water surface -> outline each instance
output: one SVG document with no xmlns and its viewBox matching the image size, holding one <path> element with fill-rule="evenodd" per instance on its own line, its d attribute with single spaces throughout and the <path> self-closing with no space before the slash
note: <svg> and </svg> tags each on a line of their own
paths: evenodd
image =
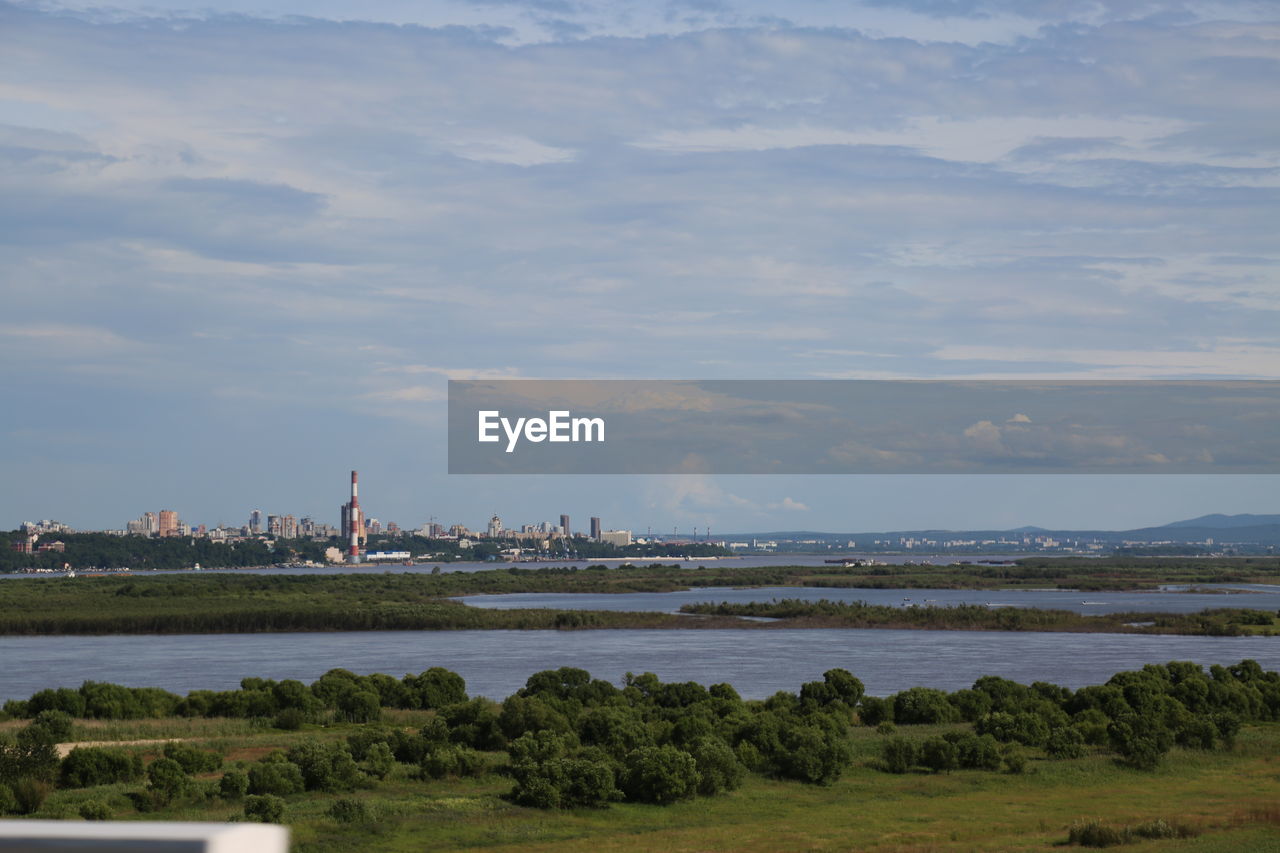
<svg viewBox="0 0 1280 853">
<path fill-rule="evenodd" d="M 747 631 L 709 630 L 338 632 L 215 635 L 0 637 L 0 699 L 23 698 L 44 687 L 77 687 L 86 679 L 165 688 L 182 694 L 193 689 L 231 689 L 245 676 L 313 680 L 330 668 L 341 667 L 360 673 L 383 672 L 398 676 L 440 665 L 464 675 L 470 694 L 502 698 L 517 690 L 533 672 L 563 666 L 578 666 L 617 685 L 626 673 L 652 671 L 665 681 L 730 682 L 747 698 L 764 698 L 779 690 L 793 691 L 833 667 L 845 667 L 864 681 L 872 694 L 884 695 L 915 685 L 957 690 L 990 673 L 1026 683 L 1041 679 L 1074 688 L 1103 682 L 1116 672 L 1174 660 L 1229 664 L 1251 657 L 1270 670 L 1280 669 L 1280 639 L 1058 633 L 840 629 Z"/>
</svg>

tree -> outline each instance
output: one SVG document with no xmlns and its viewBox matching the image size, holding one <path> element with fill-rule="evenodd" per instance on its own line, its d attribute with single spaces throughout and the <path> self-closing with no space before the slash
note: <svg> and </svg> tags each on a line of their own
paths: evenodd
<svg viewBox="0 0 1280 853">
<path fill-rule="evenodd" d="M 280 823 L 283 819 L 285 803 L 279 796 L 269 795 L 251 795 L 245 798 L 243 813 L 247 820 L 265 823 Z"/>
<path fill-rule="evenodd" d="M 169 758 L 158 758 L 147 767 L 148 791 L 156 805 L 166 805 L 185 794 L 189 790 L 193 780 L 178 762 Z"/>
<path fill-rule="evenodd" d="M 246 774 L 238 770 L 230 770 L 223 774 L 219 782 L 219 794 L 223 799 L 232 800 L 239 799 L 245 796 L 249 788 L 249 780 Z"/>
<path fill-rule="evenodd" d="M 934 772 L 949 772 L 959 766 L 959 758 L 958 751 L 955 745 L 942 737 L 928 737 L 921 745 L 919 753 L 919 762 Z"/>
<path fill-rule="evenodd" d="M 271 795 L 284 796 L 302 792 L 305 788 L 302 772 L 298 766 L 287 761 L 272 761 L 254 764 L 248 772 L 249 790 L 253 795 Z"/>
<path fill-rule="evenodd" d="M 884 742 L 882 749 L 882 760 L 885 768 L 888 772 L 900 774 L 909 772 L 917 761 L 917 748 L 913 741 L 904 737 L 893 737 Z"/>
<path fill-rule="evenodd" d="M 669 745 L 656 747 L 643 747 L 633 751 L 626 756 L 622 790 L 630 800 L 664 805 L 692 797 L 696 794 L 700 778 L 694 757 L 687 752 Z"/>
<path fill-rule="evenodd" d="M 740 786 L 745 774 L 745 769 L 738 760 L 733 751 L 722 739 L 712 736 L 704 736 L 693 741 L 689 747 L 689 752 L 693 756 L 700 779 L 697 793 L 708 796 L 733 790 Z"/>
</svg>

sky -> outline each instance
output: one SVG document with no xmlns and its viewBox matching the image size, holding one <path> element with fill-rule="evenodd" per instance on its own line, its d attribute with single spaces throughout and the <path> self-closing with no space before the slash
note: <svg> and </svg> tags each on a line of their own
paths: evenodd
<svg viewBox="0 0 1280 853">
<path fill-rule="evenodd" d="M 119 528 L 146 510 L 176 509 L 188 522 L 244 524 L 252 508 L 336 523 L 350 468 L 359 468 L 367 513 L 409 527 L 431 520 L 479 527 L 496 511 L 509 526 L 570 516 L 634 530 L 862 530 L 1020 526 L 1123 529 L 1214 512 L 1280 512 L 1275 476 L 860 476 L 762 477 L 450 476 L 446 472 L 446 383 L 449 378 L 825 379 L 836 378 L 1280 379 L 1280 118 L 1280 11 L 1273 2 L 1173 0 L 951 0 L 598 2 L 591 0 L 34 2 L 0 2 L 0 527 L 51 517 L 81 528 Z"/>
</svg>

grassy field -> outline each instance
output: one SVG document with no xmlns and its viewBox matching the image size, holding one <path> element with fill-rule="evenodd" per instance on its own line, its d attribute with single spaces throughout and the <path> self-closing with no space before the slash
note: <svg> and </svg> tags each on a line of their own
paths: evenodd
<svg viewBox="0 0 1280 853">
<path fill-rule="evenodd" d="M 1144 772 L 1118 767 L 1110 755 L 1092 754 L 1076 760 L 1032 760 L 1024 774 L 966 770 L 943 774 L 886 775 L 873 767 L 883 736 L 868 728 L 853 729 L 854 767 L 829 788 L 753 776 L 737 792 L 665 806 L 618 803 L 607 808 L 549 812 L 515 806 L 502 798 L 512 782 L 494 772 L 476 779 L 417 780 L 402 766 L 375 787 L 341 795 L 366 802 L 375 816 L 371 822 L 344 826 L 324 814 L 337 795 L 312 793 L 288 797 L 285 815 L 299 853 L 481 849 L 496 851 L 734 851 L 845 850 L 890 851 L 973 850 L 999 851 L 1050 850 L 1064 843 L 1071 823 L 1088 818 L 1126 826 L 1156 819 L 1183 822 L 1200 833 L 1196 838 L 1145 842 L 1124 848 L 1135 851 L 1280 851 L 1280 724 L 1245 727 L 1231 752 L 1173 751 L 1158 771 Z M 308 737 L 342 738 L 353 728 L 336 725 L 294 733 L 251 728 L 243 721 L 145 720 L 122 727 L 77 724 L 76 738 L 103 740 L 174 736 L 224 752 L 227 768 Z M 54 792 L 34 817 L 70 817 L 89 799 L 107 799 L 121 819 L 138 818 L 123 796 L 129 785 Z M 239 816 L 241 804 L 213 798 L 141 816 L 149 819 L 226 820 Z M 392 712 L 388 721 L 410 728 L 423 724 L 431 712 Z M 911 726 L 912 736 L 939 733 L 950 727 Z M 135 747 L 149 759 L 160 752 L 155 745 Z M 487 755 L 496 769 L 506 754 Z"/>
</svg>

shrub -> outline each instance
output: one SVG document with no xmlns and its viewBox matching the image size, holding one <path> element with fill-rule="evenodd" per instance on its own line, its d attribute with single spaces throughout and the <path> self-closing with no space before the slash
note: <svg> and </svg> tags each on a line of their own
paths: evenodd
<svg viewBox="0 0 1280 853">
<path fill-rule="evenodd" d="M 745 775 L 745 769 L 739 761 L 730 747 L 720 738 L 711 735 L 696 739 L 690 746 L 688 751 L 693 756 L 700 779 L 698 786 L 698 793 L 708 796 L 723 792 L 734 790 L 740 786 Z"/>
<path fill-rule="evenodd" d="M 12 789 L 9 785 L 0 783 L 0 816 L 17 813 L 18 809 L 18 805 Z"/>
<path fill-rule="evenodd" d="M 633 751 L 626 756 L 622 790 L 630 800 L 664 805 L 695 796 L 700 779 L 695 759 L 689 753 L 668 745 L 659 747 L 643 747 Z"/>
<path fill-rule="evenodd" d="M 859 704 L 859 719 L 865 725 L 874 727 L 886 722 L 893 722 L 893 703 L 887 699 L 871 696 L 864 696 Z"/>
<path fill-rule="evenodd" d="M 345 692 L 338 697 L 337 706 L 343 718 L 355 723 L 366 723 L 378 720 L 381 714 L 381 700 L 376 693 L 364 690 Z"/>
<path fill-rule="evenodd" d="M 912 687 L 893 696 L 893 720 L 899 724 L 934 724 L 952 722 L 959 719 L 959 711 L 949 702 L 947 694 L 943 691 L 931 688 Z"/>
<path fill-rule="evenodd" d="M 265 823 L 279 823 L 283 820 L 284 808 L 284 802 L 279 796 L 268 795 L 251 795 L 246 797 L 244 805 L 244 815 L 247 820 Z"/>
<path fill-rule="evenodd" d="M 287 731 L 298 731 L 306 721 L 306 713 L 295 707 L 287 707 L 280 711 L 273 720 L 273 727 Z"/>
<path fill-rule="evenodd" d="M 1012 774 L 1021 774 L 1025 772 L 1027 768 L 1027 758 L 1025 753 L 1020 747 L 1015 744 L 1007 744 L 1002 751 L 1001 755 L 1005 769 Z"/>
<path fill-rule="evenodd" d="M 50 740 L 55 743 L 68 741 L 71 736 L 73 723 L 70 715 L 62 710 L 51 709 L 38 712 L 29 727 L 40 727 L 47 733 Z"/>
<path fill-rule="evenodd" d="M 286 761 L 275 761 L 256 764 L 250 768 L 248 775 L 248 789 L 251 794 L 260 796 L 271 795 L 284 796 L 302 792 L 306 788 L 299 766 Z"/>
<path fill-rule="evenodd" d="M 424 774 L 435 780 L 449 776 L 463 777 L 483 775 L 487 766 L 482 756 L 470 748 L 458 746 L 442 746 L 431 751 L 423 758 L 420 766 Z"/>
<path fill-rule="evenodd" d="M 852 758 L 851 750 L 844 737 L 815 726 L 790 726 L 782 732 L 782 750 L 772 758 L 780 776 L 810 783 L 826 785 L 836 781 Z"/>
<path fill-rule="evenodd" d="M 895 724 L 889 721 L 882 721 L 876 727 L 877 733 L 883 736 L 888 736 L 897 733 L 897 728 Z"/>
<path fill-rule="evenodd" d="M 309 739 L 289 749 L 287 756 L 288 761 L 299 768 L 306 790 L 350 791 L 359 781 L 360 773 L 345 742 L 326 743 L 313 739 Z"/>
<path fill-rule="evenodd" d="M 173 741 L 165 744 L 163 751 L 164 757 L 176 761 L 186 773 L 193 774 L 216 771 L 222 766 L 222 757 L 217 753 L 199 749 L 180 742 Z"/>
<path fill-rule="evenodd" d="M 191 778 L 177 761 L 169 758 L 158 758 L 147 767 L 148 791 L 158 805 L 166 805 L 189 791 L 192 782 Z"/>
<path fill-rule="evenodd" d="M 81 804 L 78 811 L 79 816 L 86 820 L 95 821 L 100 821 L 109 820 L 113 815 L 113 811 L 109 805 L 105 801 L 98 799 L 87 801 Z"/>
<path fill-rule="evenodd" d="M 903 737 L 893 737 L 886 741 L 882 748 L 882 758 L 885 770 L 892 773 L 907 773 L 917 762 L 917 751 L 915 743 L 911 740 Z"/>
<path fill-rule="evenodd" d="M 234 800 L 245 796 L 249 788 L 249 779 L 246 774 L 238 770 L 230 770 L 223 774 L 219 782 L 219 794 L 223 799 Z"/>
<path fill-rule="evenodd" d="M 361 769 L 370 776 L 379 779 L 385 779 L 395 767 L 396 761 L 390 746 L 384 742 L 377 742 L 368 747 Z"/>
<path fill-rule="evenodd" d="M 1045 743 L 1045 751 L 1050 758 L 1059 759 L 1074 759 L 1082 757 L 1085 753 L 1084 739 L 1077 728 L 1068 726 L 1056 728 L 1051 731 Z"/>
<path fill-rule="evenodd" d="M 143 765 L 140 755 L 122 750 L 94 747 L 78 747 L 73 749 L 61 763 L 58 785 L 65 788 L 84 788 L 123 782 L 132 782 L 142 777 Z"/>
<path fill-rule="evenodd" d="M 14 804 L 13 811 L 18 814 L 25 815 L 33 814 L 40 809 L 50 792 L 50 785 L 43 781 L 31 778 L 23 778 L 17 780 L 11 787 Z"/>
<path fill-rule="evenodd" d="M 929 737 L 921 745 L 919 753 L 919 762 L 934 772 L 951 771 L 959 766 L 958 750 L 954 744 L 941 737 Z"/>
<path fill-rule="evenodd" d="M 1002 763 L 999 746 L 996 740 L 989 735 L 978 736 L 971 733 L 967 733 L 954 741 L 957 751 L 959 766 L 963 768 L 995 771 L 1000 769 Z"/>
<path fill-rule="evenodd" d="M 369 823 L 372 819 L 371 811 L 363 801 L 347 798 L 340 798 L 335 801 L 326 812 L 327 817 L 339 823 L 348 824 Z"/>
</svg>

